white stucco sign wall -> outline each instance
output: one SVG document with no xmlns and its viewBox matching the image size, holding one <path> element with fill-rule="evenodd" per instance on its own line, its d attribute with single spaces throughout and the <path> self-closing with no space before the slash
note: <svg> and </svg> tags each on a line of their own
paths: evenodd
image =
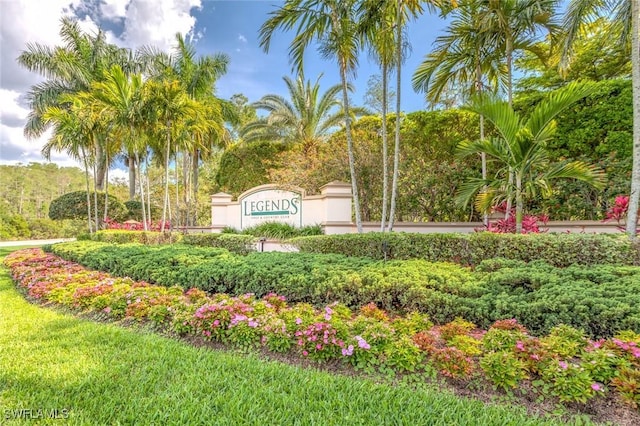
<svg viewBox="0 0 640 426">
<path fill-rule="evenodd" d="M 275 222 L 286 223 L 298 227 L 302 227 L 302 194 L 298 192 L 278 189 L 258 189 L 254 191 L 242 194 L 238 201 L 240 205 L 240 229 L 243 229 L 255 226 L 265 222 Z"/>
<path fill-rule="evenodd" d="M 235 202 L 230 194 L 222 193 L 213 194 L 211 198 L 212 226 L 212 232 L 220 232 L 226 227 L 242 230 L 251 227 L 267 222 L 276 222 L 287 223 L 297 227 L 313 225 L 321 225 L 326 233 L 339 233 L 350 232 L 352 195 L 351 197 L 351 184 L 340 182 L 332 182 L 320 188 L 320 195 L 306 196 L 302 188 L 290 187 L 284 188 L 271 184 L 258 186 L 242 193 Z"/>
</svg>

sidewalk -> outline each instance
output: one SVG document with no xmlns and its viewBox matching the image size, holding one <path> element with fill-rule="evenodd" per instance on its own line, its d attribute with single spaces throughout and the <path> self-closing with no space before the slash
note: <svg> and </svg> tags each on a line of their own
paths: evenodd
<svg viewBox="0 0 640 426">
<path fill-rule="evenodd" d="M 76 239 L 72 238 L 70 239 L 59 239 L 39 240 L 35 240 L 13 241 L 0 241 L 0 247 L 21 246 L 34 245 L 39 245 L 52 244 L 60 242 L 73 241 Z"/>
</svg>

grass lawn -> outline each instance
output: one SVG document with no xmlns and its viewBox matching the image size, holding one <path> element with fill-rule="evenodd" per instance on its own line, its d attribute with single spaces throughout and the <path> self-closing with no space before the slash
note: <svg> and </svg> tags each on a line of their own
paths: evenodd
<svg viewBox="0 0 640 426">
<path fill-rule="evenodd" d="M 59 417 L 68 414 L 67 420 L 40 420 L 40 424 L 144 424 L 286 425 L 376 424 L 437 425 L 532 425 L 553 423 L 535 419 L 518 409 L 484 404 L 437 391 L 374 383 L 370 380 L 350 378 L 260 359 L 256 357 L 195 347 L 153 334 L 80 319 L 30 304 L 17 292 L 5 268 L 0 268 L 0 424 L 34 424 L 33 420 L 14 420 L 21 410 L 30 410 L 33 417 L 42 409 L 45 416 L 57 409 Z M 0 257 L 17 248 L 0 249 Z"/>
</svg>

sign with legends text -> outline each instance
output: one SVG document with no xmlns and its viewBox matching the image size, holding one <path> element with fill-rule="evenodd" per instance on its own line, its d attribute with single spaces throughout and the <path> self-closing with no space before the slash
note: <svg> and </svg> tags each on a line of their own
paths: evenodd
<svg viewBox="0 0 640 426">
<path fill-rule="evenodd" d="M 286 223 L 298 227 L 302 227 L 302 216 L 301 212 L 302 206 L 300 193 L 294 191 L 275 189 L 264 189 L 254 191 L 242 196 L 239 200 L 241 215 L 241 230 L 267 222 L 275 222 Z"/>
</svg>

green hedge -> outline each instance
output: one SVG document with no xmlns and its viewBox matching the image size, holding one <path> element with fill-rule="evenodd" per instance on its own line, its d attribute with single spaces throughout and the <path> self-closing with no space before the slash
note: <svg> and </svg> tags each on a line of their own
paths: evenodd
<svg viewBox="0 0 640 426">
<path fill-rule="evenodd" d="M 223 234 L 212 234 L 188 234 L 184 235 L 183 242 L 185 244 L 207 247 L 214 247 L 227 249 L 231 252 L 239 254 L 247 254 L 255 251 L 255 244 L 257 239 L 251 235 Z"/>
<path fill-rule="evenodd" d="M 89 239 L 96 241 L 117 244 L 137 243 L 151 245 L 178 243 L 182 241 L 182 234 L 178 232 L 166 232 L 164 233 L 152 231 L 143 231 L 121 230 L 109 229 L 111 230 L 100 230 L 89 236 Z"/>
<path fill-rule="evenodd" d="M 418 311 L 428 314 L 435 323 L 446 323 L 457 317 L 468 319 L 485 328 L 498 319 L 515 318 L 535 334 L 546 334 L 553 326 L 564 323 L 585 330 L 591 337 L 609 337 L 621 330 L 630 329 L 640 333 L 640 266 L 576 266 L 558 268 L 540 261 L 528 262 L 506 259 L 495 259 L 482 262 L 474 270 L 449 263 L 432 263 L 421 259 L 381 262 L 366 258 L 300 253 L 250 253 L 244 256 L 233 254 L 224 249 L 183 245 L 148 246 L 137 244 L 112 245 L 100 242 L 79 241 L 53 245 L 46 249 L 66 259 L 119 276 L 125 276 L 166 286 L 196 287 L 209 292 L 235 294 L 254 293 L 260 297 L 272 292 L 284 295 L 292 302 L 307 302 L 320 306 L 339 301 L 353 308 L 358 308 L 371 302 L 384 309 L 396 313 Z"/>
<path fill-rule="evenodd" d="M 633 243 L 624 235 L 560 234 L 535 234 L 521 235 L 481 232 L 470 234 L 457 234 L 375 233 L 333 235 L 302 237 L 289 240 L 289 243 L 306 253 L 331 253 L 380 259 L 422 259 L 434 262 L 452 262 L 464 265 L 477 265 L 484 260 L 498 257 L 528 262 L 536 260 L 542 260 L 553 266 L 564 267 L 574 264 L 587 265 L 607 264 L 612 265 L 640 265 L 640 245 Z"/>
<path fill-rule="evenodd" d="M 147 245 L 170 244 L 178 243 L 197 246 L 223 248 L 238 254 L 247 254 L 255 250 L 255 237 L 247 235 L 219 234 L 184 234 L 177 232 L 167 232 L 163 233 L 151 231 L 107 230 L 102 230 L 90 235 L 85 235 L 78 239 L 118 244 L 138 243 Z"/>
</svg>

